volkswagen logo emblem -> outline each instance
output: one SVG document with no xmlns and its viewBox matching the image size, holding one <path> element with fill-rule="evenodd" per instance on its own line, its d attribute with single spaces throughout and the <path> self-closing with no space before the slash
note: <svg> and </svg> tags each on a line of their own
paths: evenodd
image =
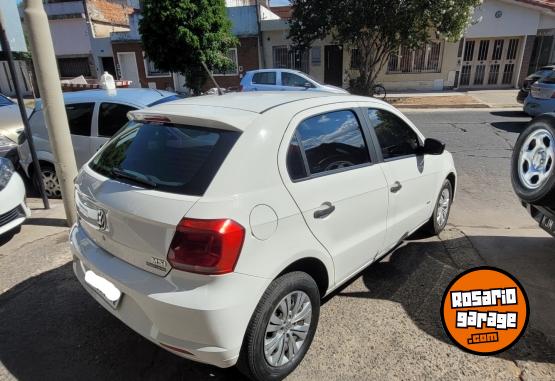
<svg viewBox="0 0 555 381">
<path fill-rule="evenodd" d="M 106 216 L 106 212 L 103 210 L 98 210 L 97 219 L 98 228 L 103 231 L 106 230 L 107 224 Z"/>
</svg>

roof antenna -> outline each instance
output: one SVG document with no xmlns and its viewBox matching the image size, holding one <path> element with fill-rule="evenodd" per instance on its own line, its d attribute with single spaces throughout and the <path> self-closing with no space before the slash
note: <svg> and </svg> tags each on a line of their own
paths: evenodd
<svg viewBox="0 0 555 381">
<path fill-rule="evenodd" d="M 201 61 L 202 65 L 208 74 L 212 81 L 216 87 L 218 92 L 218 95 L 223 95 L 223 92 L 221 88 L 216 81 L 211 71 L 209 70 L 204 61 Z"/>
</svg>

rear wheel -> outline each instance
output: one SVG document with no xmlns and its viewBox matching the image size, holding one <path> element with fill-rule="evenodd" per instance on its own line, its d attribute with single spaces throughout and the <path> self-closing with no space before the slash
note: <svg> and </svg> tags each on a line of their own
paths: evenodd
<svg viewBox="0 0 555 381">
<path fill-rule="evenodd" d="M 526 129 L 522 132 L 517 141 L 513 150 L 511 176 L 512 184 L 515 192 L 520 199 L 528 203 L 543 206 L 555 206 L 555 114 L 544 114 L 532 121 Z"/>
<path fill-rule="evenodd" d="M 272 282 L 262 297 L 252 317 L 247 330 L 238 363 L 238 369 L 252 380 L 281 380 L 293 371 L 303 359 L 311 344 L 318 324 L 320 304 L 320 294 L 316 283 L 309 275 L 303 272 L 292 272 L 278 278 Z"/>
</svg>

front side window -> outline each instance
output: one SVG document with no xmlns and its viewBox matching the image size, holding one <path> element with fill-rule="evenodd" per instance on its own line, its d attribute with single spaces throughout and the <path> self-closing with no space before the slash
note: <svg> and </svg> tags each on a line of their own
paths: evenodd
<svg viewBox="0 0 555 381">
<path fill-rule="evenodd" d="M 311 88 L 312 87 L 313 87 L 308 80 L 298 75 L 292 73 L 286 72 L 282 72 L 281 74 L 282 82 L 282 86 L 299 87 L 303 88 L 309 84 Z"/>
<path fill-rule="evenodd" d="M 70 104 L 65 107 L 67 115 L 70 131 L 70 133 L 74 135 L 85 136 L 91 136 L 91 124 L 94 107 L 95 103 L 80 103 L 78 104 Z"/>
<path fill-rule="evenodd" d="M 172 193 L 199 196 L 203 195 L 241 133 L 236 132 L 191 126 L 167 124 L 162 125 L 145 123 L 130 122 L 127 126 L 103 147 L 90 164 L 91 169 L 103 175 L 116 180 Z"/>
<path fill-rule="evenodd" d="M 128 112 L 136 109 L 136 108 L 122 104 L 110 103 L 103 103 L 100 105 L 98 125 L 98 136 L 103 137 L 111 137 L 125 125 L 128 121 L 127 114 Z"/>
<path fill-rule="evenodd" d="M 360 124 L 354 112 L 347 110 L 342 110 L 319 115 L 305 120 L 298 126 L 297 131 L 300 142 L 305 153 L 309 169 L 312 175 L 349 167 L 370 163 L 369 151 L 365 142 Z"/>
<path fill-rule="evenodd" d="M 253 75 L 252 83 L 254 84 L 269 85 L 276 85 L 276 72 L 258 72 Z"/>
<path fill-rule="evenodd" d="M 418 154 L 419 142 L 418 136 L 415 131 L 397 116 L 387 111 L 374 109 L 368 109 L 368 113 L 371 123 L 371 125 L 374 129 L 381 147 L 383 159 L 386 160 L 411 155 Z"/>
</svg>

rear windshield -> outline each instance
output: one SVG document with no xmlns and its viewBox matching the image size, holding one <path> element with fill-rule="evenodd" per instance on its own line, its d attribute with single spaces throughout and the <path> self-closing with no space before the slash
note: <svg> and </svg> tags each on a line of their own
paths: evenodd
<svg viewBox="0 0 555 381">
<path fill-rule="evenodd" d="M 91 169 L 107 177 L 132 184 L 167 192 L 189 195 L 202 196 L 239 136 L 238 132 L 220 130 L 181 125 L 140 123 L 131 121 L 114 137 L 106 144 L 90 163 Z"/>
</svg>

